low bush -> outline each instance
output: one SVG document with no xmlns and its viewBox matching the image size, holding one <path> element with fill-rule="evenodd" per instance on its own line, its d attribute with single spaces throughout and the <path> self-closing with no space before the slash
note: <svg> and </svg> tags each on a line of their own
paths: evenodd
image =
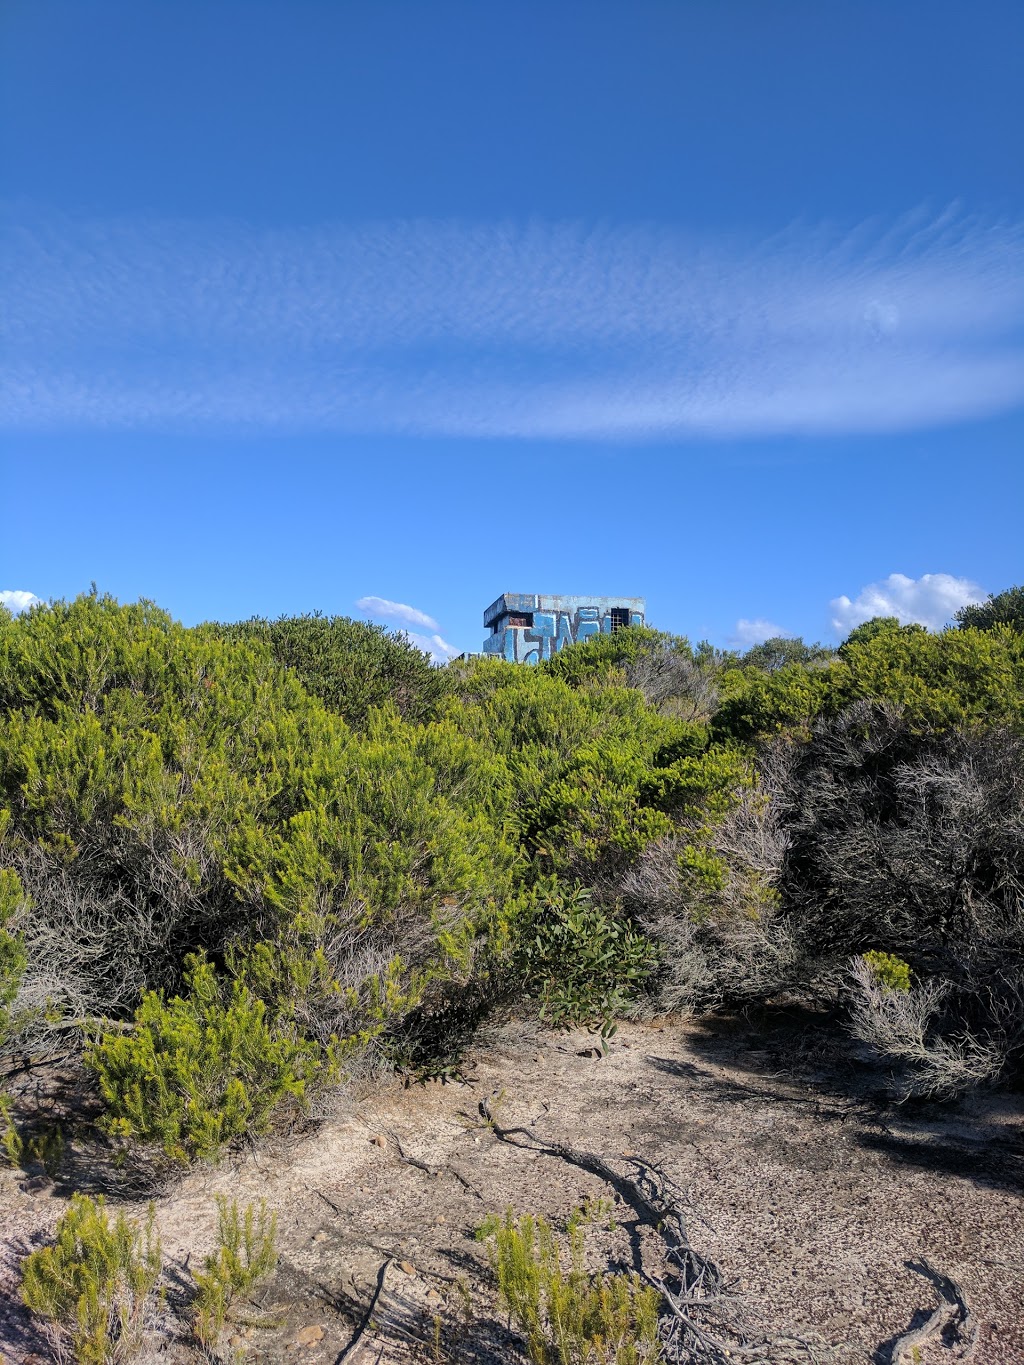
<svg viewBox="0 0 1024 1365">
<path fill-rule="evenodd" d="M 0 1094 L 0 1146 L 11 1165 L 30 1170 L 41 1168 L 48 1174 L 53 1175 L 59 1168 L 65 1152 L 65 1139 L 60 1123 L 36 1121 L 20 1129 L 13 1120 L 11 1102 L 8 1096 Z"/>
<path fill-rule="evenodd" d="M 0 1045 L 2 1045 L 11 1027 L 10 1006 L 16 995 L 26 964 L 26 955 L 22 937 L 17 931 L 17 927 L 32 905 L 25 893 L 20 879 L 12 869 L 0 867 Z M 0 835 L 2 835 L 3 814 L 0 810 Z"/>
<path fill-rule="evenodd" d="M 908 992 L 911 987 L 911 972 L 908 964 L 894 954 L 873 950 L 869 950 L 862 955 L 862 960 L 876 986 L 889 991 Z"/>
<path fill-rule="evenodd" d="M 1000 626 L 1009 626 L 1019 633 L 1024 633 L 1024 585 L 1018 585 L 994 595 L 990 594 L 984 603 L 966 605 L 956 612 L 955 619 L 960 628 L 988 630 Z"/>
<path fill-rule="evenodd" d="M 517 963 L 528 995 L 540 1002 L 540 1017 L 554 1028 L 592 1027 L 606 1025 L 633 1006 L 657 960 L 655 946 L 623 916 L 593 903 L 590 892 L 581 886 L 567 891 L 556 886 L 538 898 L 535 908 L 521 927 Z"/>
<path fill-rule="evenodd" d="M 225 1144 L 244 1135 L 265 1132 L 275 1106 L 288 1097 L 303 1107 L 311 1083 L 324 1083 L 336 1074 L 337 1060 L 332 1051 L 303 1038 L 269 1014 L 266 1005 L 238 980 L 228 987 L 219 981 L 210 963 L 195 958 L 187 975 L 188 994 L 167 1000 L 155 992 L 145 994 L 130 1031 L 104 1033 L 87 1053 L 87 1062 L 96 1075 L 107 1109 L 104 1124 L 111 1136 L 158 1143 L 175 1162 L 216 1156 Z"/>
<path fill-rule="evenodd" d="M 643 626 L 632 626 L 612 633 L 595 635 L 561 651 L 537 666 L 540 670 L 567 683 L 574 688 L 583 688 L 610 677 L 621 679 L 623 671 L 643 661 L 664 656 L 669 653 L 682 657 L 691 657 L 689 641 Z"/>
<path fill-rule="evenodd" d="M 194 1275 L 197 1291 L 193 1306 L 195 1335 L 205 1349 L 214 1347 L 223 1329 L 235 1298 L 251 1293 L 273 1270 L 277 1262 L 275 1247 L 276 1216 L 268 1213 L 265 1201 L 256 1206 L 249 1203 L 241 1213 L 236 1202 L 217 1195 L 218 1230 L 215 1250 L 204 1258 L 203 1268 Z"/>
<path fill-rule="evenodd" d="M 586 1272 L 584 1233 L 578 1219 L 568 1229 L 566 1247 L 561 1246 L 550 1225 L 543 1217 L 515 1216 L 510 1208 L 502 1219 L 492 1216 L 479 1230 L 478 1237 L 487 1242 L 490 1260 L 497 1282 L 500 1301 L 524 1339 L 531 1365 L 638 1365 L 663 1358 L 659 1337 L 660 1295 L 633 1273 Z"/>
<path fill-rule="evenodd" d="M 76 1194 L 57 1224 L 54 1244 L 35 1250 L 24 1260 L 22 1296 L 27 1307 L 45 1321 L 56 1359 L 83 1365 L 119 1365 L 137 1355 L 154 1302 L 161 1269 L 160 1242 L 154 1231 L 154 1211 L 151 1205 L 142 1227 L 121 1215 L 113 1219 L 106 1212 L 103 1199 Z"/>
<path fill-rule="evenodd" d="M 267 644 L 277 662 L 297 674 L 307 691 L 356 728 L 364 728 L 371 710 L 391 703 L 406 720 L 419 721 L 431 719 L 450 688 L 450 674 L 432 664 L 428 655 L 409 641 L 403 633 L 371 622 L 314 614 L 270 620 L 255 617 L 239 623 L 209 625 L 202 628 L 206 633 L 226 640 Z"/>
<path fill-rule="evenodd" d="M 755 782 L 744 774 L 733 791 L 728 809 L 716 819 L 691 818 L 681 822 L 673 836 L 650 845 L 622 877 L 617 889 L 628 911 L 658 946 L 660 968 L 652 981 L 660 1007 L 673 1012 L 704 1012 L 723 1007 L 744 1008 L 761 1002 L 800 981 L 803 968 L 800 933 L 785 917 L 779 886 L 790 841 L 779 796 L 785 764 L 776 773 L 764 764 Z"/>
<path fill-rule="evenodd" d="M 836 659 L 787 664 L 770 673 L 761 669 L 735 668 L 722 675 L 722 700 L 711 726 L 717 739 L 750 742 L 786 731 L 806 736 L 817 721 L 833 719 L 858 702 L 898 706 L 910 731 L 940 731 L 955 727 L 998 725 L 1024 732 L 1024 633 L 1005 622 L 984 630 L 969 626 L 934 634 L 917 625 L 904 626 L 881 618 L 858 627 L 838 650 Z"/>
<path fill-rule="evenodd" d="M 1007 1039 L 1005 1033 L 974 1033 L 963 1027 L 963 1009 L 956 1009 L 951 982 L 933 978 L 903 987 L 890 986 L 864 955 L 851 962 L 851 994 L 848 1026 L 853 1036 L 866 1044 L 877 1057 L 892 1068 L 890 1087 L 898 1099 L 950 1099 L 996 1079 L 1007 1065 Z M 1021 1016 L 1019 1007 L 1015 1039 L 1020 1046 Z"/>
<path fill-rule="evenodd" d="M 317 617 L 185 629 L 148 602 L 125 606 L 96 593 L 0 619 L 0 1048 L 36 1056 L 87 1044 L 112 1133 L 157 1143 L 184 1161 L 267 1127 L 278 1104 L 306 1105 L 364 1045 L 423 1074 L 451 1074 L 465 1039 L 490 1008 L 530 996 L 555 1025 L 603 1025 L 650 992 L 668 1009 L 743 1008 L 795 993 L 833 1006 L 849 984 L 849 959 L 877 952 L 907 964 L 906 982 L 874 963 L 881 1006 L 868 1009 L 881 1048 L 883 1015 L 912 1072 L 915 1002 L 930 1057 L 971 1040 L 960 1075 L 981 1074 L 981 1048 L 1011 1075 L 1024 1057 L 1024 845 L 1024 648 L 1014 593 L 941 635 L 886 619 L 864 623 L 836 652 L 777 639 L 738 657 L 647 630 L 626 630 L 571 647 L 534 669 L 489 659 L 438 670 L 405 640 L 357 622 Z"/>
<path fill-rule="evenodd" d="M 0 612 L 0 870 L 0 1033 L 9 1002 L 24 1050 L 41 1055 L 58 1032 L 65 1051 L 89 1037 L 88 1055 L 109 1107 L 110 1130 L 162 1144 L 179 1159 L 209 1153 L 242 1131 L 259 1132 L 279 1099 L 305 1100 L 312 1085 L 330 1083 L 338 1055 L 400 1020 L 428 993 L 466 982 L 489 935 L 501 936 L 517 853 L 506 825 L 506 761 L 448 717 L 426 726 L 403 719 L 389 690 L 403 670 L 433 688 L 438 671 L 405 643 L 327 622 L 284 632 L 294 645 L 327 652 L 328 673 L 352 646 L 354 669 L 378 690 L 354 693 L 358 732 L 309 692 L 257 630 L 226 638 L 211 627 L 188 631 L 148 603 L 126 607 L 92 594 L 14 618 Z M 378 644 L 395 668 L 385 676 L 373 673 Z M 437 683 L 429 712 L 448 687 Z"/>
</svg>

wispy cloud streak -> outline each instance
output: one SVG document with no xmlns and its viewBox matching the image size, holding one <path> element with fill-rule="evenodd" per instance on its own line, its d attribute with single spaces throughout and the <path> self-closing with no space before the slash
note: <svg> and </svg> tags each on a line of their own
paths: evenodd
<svg viewBox="0 0 1024 1365">
<path fill-rule="evenodd" d="M 762 618 L 751 619 L 739 618 L 729 642 L 741 648 L 745 648 L 762 643 L 769 639 L 788 638 L 792 636 L 791 632 L 769 620 Z"/>
<path fill-rule="evenodd" d="M 355 604 L 358 609 L 373 617 L 390 621 L 398 621 L 411 625 L 415 625 L 435 633 L 441 628 L 433 617 L 410 605 L 371 595 L 360 598 Z"/>
<path fill-rule="evenodd" d="M 434 664 L 444 664 L 459 654 L 459 650 L 447 642 L 438 634 L 425 635 L 420 633 L 405 630 L 400 633 L 405 635 L 406 639 L 417 648 L 428 654 Z"/>
<path fill-rule="evenodd" d="M 270 232 L 229 224 L 9 221 L 2 235 L 5 375 L 0 390 L 0 420 L 10 427 L 205 427 L 559 438 L 669 438 L 900 430 L 988 416 L 1024 403 L 1024 233 L 1020 225 L 987 223 L 952 214 L 861 226 L 851 232 L 794 228 L 758 245 L 702 241 L 658 229 L 414 222 Z"/>
<path fill-rule="evenodd" d="M 358 609 L 375 619 L 405 623 L 399 627 L 398 632 L 417 648 L 428 654 L 434 663 L 443 664 L 458 654 L 459 650 L 447 642 L 440 634 L 441 627 L 432 616 L 413 606 L 372 595 L 361 597 L 355 604 Z M 420 631 L 410 630 L 407 626 L 419 626 Z"/>
</svg>

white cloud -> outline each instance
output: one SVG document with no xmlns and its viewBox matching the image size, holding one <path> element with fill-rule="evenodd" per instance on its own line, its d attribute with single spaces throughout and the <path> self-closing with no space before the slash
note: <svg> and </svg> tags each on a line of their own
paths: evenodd
<svg viewBox="0 0 1024 1365">
<path fill-rule="evenodd" d="M 22 612 L 41 600 L 34 594 L 25 590 L 0 590 L 0 604 L 15 614 Z"/>
<path fill-rule="evenodd" d="M 943 573 L 925 574 L 916 580 L 895 572 L 887 578 L 864 586 L 854 599 L 844 595 L 831 600 L 832 624 L 836 631 L 844 635 L 857 625 L 878 616 L 895 616 L 903 624 L 917 623 L 937 631 L 948 623 L 958 609 L 968 604 L 985 600 L 986 595 L 980 586 L 970 580 Z"/>
<path fill-rule="evenodd" d="M 790 638 L 792 633 L 770 621 L 760 618 L 749 620 L 741 617 L 736 623 L 731 642 L 742 647 L 748 647 L 779 637 Z"/>
<path fill-rule="evenodd" d="M 444 640 L 440 634 L 440 628 L 434 618 L 412 606 L 373 596 L 364 596 L 357 601 L 356 606 L 369 615 L 387 620 L 397 621 L 421 627 L 425 633 L 404 629 L 400 632 L 412 644 L 430 655 L 433 662 L 442 664 L 462 652 Z"/>
<path fill-rule="evenodd" d="M 402 632 L 411 644 L 429 654 L 433 662 L 439 664 L 444 663 L 458 655 L 461 651 L 457 648 L 449 644 L 437 633 L 426 635 L 406 630 Z"/>
<path fill-rule="evenodd" d="M 371 616 L 388 620 L 400 621 L 410 625 L 420 626 L 431 632 L 437 632 L 440 628 L 437 622 L 429 615 L 412 606 L 375 596 L 364 596 L 355 603 L 356 607 Z"/>
<path fill-rule="evenodd" d="M 17 359 L 0 388 L 0 422 L 12 428 L 249 428 L 463 436 L 622 439 L 898 431 L 1009 412 L 1024 401 L 1024 226 L 918 213 L 887 225 L 862 225 L 847 233 L 795 228 L 760 243 L 695 239 L 668 229 L 420 222 L 283 230 L 145 221 L 12 221 L 0 234 L 0 288 L 5 296 L 4 351 Z"/>
</svg>

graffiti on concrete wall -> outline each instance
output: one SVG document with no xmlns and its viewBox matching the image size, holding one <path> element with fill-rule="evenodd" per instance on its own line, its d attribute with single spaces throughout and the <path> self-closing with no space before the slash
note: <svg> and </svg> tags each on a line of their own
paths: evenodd
<svg viewBox="0 0 1024 1365">
<path fill-rule="evenodd" d="M 484 653 L 518 663 L 534 663 L 551 657 L 569 644 L 624 627 L 644 624 L 644 599 L 601 599 L 518 594 L 505 594 L 485 612 L 484 619 L 491 631 L 484 643 Z"/>
</svg>

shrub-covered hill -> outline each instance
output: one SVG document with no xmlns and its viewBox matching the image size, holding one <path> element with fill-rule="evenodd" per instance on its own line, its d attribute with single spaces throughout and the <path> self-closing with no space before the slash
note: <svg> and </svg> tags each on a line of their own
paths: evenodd
<svg viewBox="0 0 1024 1365">
<path fill-rule="evenodd" d="M 348 620 L 317 617 L 185 629 L 149 603 L 127 606 L 94 594 L 0 619 L 0 1033 L 8 1055 L 42 1055 L 56 1044 L 79 1048 L 113 1134 L 187 1160 L 266 1127 L 279 1107 L 303 1107 L 368 1056 L 439 1068 L 458 1034 L 493 1006 L 532 1002 L 551 1023 L 606 1023 L 630 1008 L 709 1010 L 799 995 L 843 1010 L 855 1033 L 895 1061 L 904 1092 L 947 1093 L 1013 1072 L 1022 1051 L 1024 636 L 1004 621 L 934 634 L 881 621 L 858 631 L 836 652 L 785 640 L 736 657 L 649 631 L 628 631 L 574 648 L 533 670 L 486 659 L 437 670 L 401 637 Z"/>
</svg>

